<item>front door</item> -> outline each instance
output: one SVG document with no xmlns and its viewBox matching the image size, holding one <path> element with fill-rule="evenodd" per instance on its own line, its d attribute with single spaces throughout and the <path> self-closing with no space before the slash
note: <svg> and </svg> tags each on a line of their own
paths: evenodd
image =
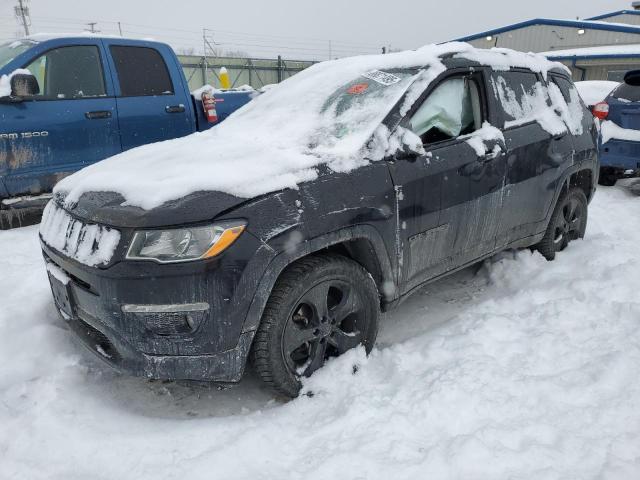
<svg viewBox="0 0 640 480">
<path fill-rule="evenodd" d="M 420 137 L 427 153 L 416 160 L 400 160 L 390 166 L 396 187 L 400 192 L 398 206 L 402 245 L 404 292 L 408 291 L 426 280 L 461 266 L 494 250 L 501 207 L 501 198 L 505 172 L 504 147 L 498 137 L 492 140 L 483 127 L 488 117 L 482 72 L 454 71 L 444 78 L 428 91 L 425 100 L 414 107 L 403 124 Z"/>
<path fill-rule="evenodd" d="M 5 186 L 9 195 L 36 194 L 50 191 L 57 181 L 63 177 L 87 165 L 118 153 L 120 149 L 115 99 L 106 75 L 99 44 L 85 44 L 61 47 L 47 51 L 25 66 L 38 80 L 40 92 L 20 103 L 2 105 L 3 119 L 1 124 L 3 136 L 0 145 L 0 175 L 5 175 Z"/>
</svg>

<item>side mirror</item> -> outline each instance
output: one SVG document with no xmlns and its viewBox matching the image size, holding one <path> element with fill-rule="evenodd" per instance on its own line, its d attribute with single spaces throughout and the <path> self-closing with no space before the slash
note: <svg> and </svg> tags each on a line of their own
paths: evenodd
<svg viewBox="0 0 640 480">
<path fill-rule="evenodd" d="M 36 77 L 30 74 L 15 74 L 11 79 L 11 96 L 20 98 L 34 96 L 40 93 L 39 85 Z"/>
</svg>

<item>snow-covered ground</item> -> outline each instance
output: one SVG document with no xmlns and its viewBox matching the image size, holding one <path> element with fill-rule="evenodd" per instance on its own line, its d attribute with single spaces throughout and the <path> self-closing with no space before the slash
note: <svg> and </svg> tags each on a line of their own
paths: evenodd
<svg viewBox="0 0 640 480">
<path fill-rule="evenodd" d="M 368 359 L 359 350 L 331 363 L 307 382 L 306 389 L 315 393 L 285 404 L 273 399 L 252 374 L 237 388 L 222 391 L 203 385 L 165 384 L 118 376 L 76 345 L 54 311 L 36 238 L 37 226 L 0 233 L 0 478 L 5 479 L 248 479 L 369 479 L 466 478 L 491 479 L 640 478 L 640 199 L 621 187 L 600 189 L 592 206 L 586 240 L 574 243 L 552 263 L 528 251 L 503 254 L 479 268 L 472 268 L 428 286 L 384 319 L 378 346 Z"/>
</svg>

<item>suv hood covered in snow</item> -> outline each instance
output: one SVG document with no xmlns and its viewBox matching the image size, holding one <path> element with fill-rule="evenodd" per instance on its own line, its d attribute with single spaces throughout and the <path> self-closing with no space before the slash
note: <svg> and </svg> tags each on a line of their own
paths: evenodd
<svg viewBox="0 0 640 480">
<path fill-rule="evenodd" d="M 56 195 L 56 202 L 73 215 L 78 217 L 89 223 L 95 223 L 122 228 L 150 228 L 203 222 L 211 220 L 220 214 L 239 205 L 247 200 L 221 192 L 194 192 L 181 198 L 167 202 L 160 207 L 145 210 L 137 206 L 127 205 L 121 194 L 110 192 L 94 192 L 82 195 L 76 203 L 65 202 L 64 196 Z"/>
</svg>

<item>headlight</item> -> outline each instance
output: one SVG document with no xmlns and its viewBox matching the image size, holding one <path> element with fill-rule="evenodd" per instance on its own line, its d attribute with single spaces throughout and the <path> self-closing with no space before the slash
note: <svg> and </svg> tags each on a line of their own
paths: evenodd
<svg viewBox="0 0 640 480">
<path fill-rule="evenodd" d="M 136 232 L 127 253 L 126 258 L 130 260 L 150 260 L 162 263 L 172 263 L 183 262 L 215 257 L 231 246 L 244 230 L 247 223 L 239 221 L 225 222 L 207 226 L 165 230 L 149 230 Z"/>
</svg>

